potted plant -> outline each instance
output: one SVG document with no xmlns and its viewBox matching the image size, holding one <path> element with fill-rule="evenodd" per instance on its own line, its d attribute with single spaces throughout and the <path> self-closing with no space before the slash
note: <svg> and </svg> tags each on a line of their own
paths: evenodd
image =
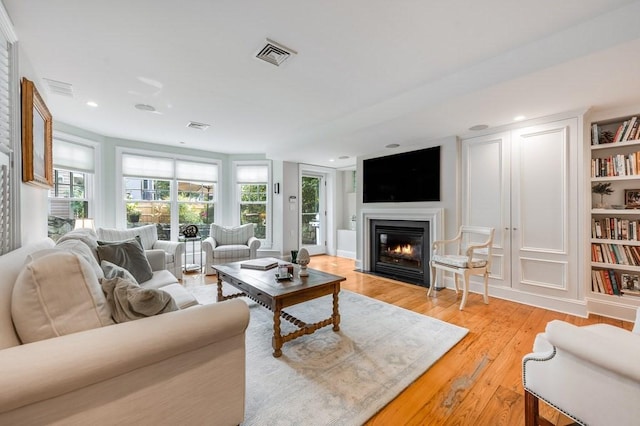
<svg viewBox="0 0 640 426">
<path fill-rule="evenodd" d="M 137 206 L 137 203 L 127 203 L 126 206 L 128 220 L 132 223 L 138 223 L 140 219 L 141 213 Z"/>
<path fill-rule="evenodd" d="M 605 208 L 604 200 L 604 196 L 612 194 L 614 190 L 610 188 L 611 184 L 610 182 L 601 182 L 593 185 L 592 189 L 592 193 L 600 195 L 600 203 L 596 204 L 596 208 Z"/>
</svg>

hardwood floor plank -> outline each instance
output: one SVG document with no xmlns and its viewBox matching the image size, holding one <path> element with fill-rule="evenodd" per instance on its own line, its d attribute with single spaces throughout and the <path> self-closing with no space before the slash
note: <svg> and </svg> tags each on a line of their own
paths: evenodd
<svg viewBox="0 0 640 426">
<path fill-rule="evenodd" d="M 581 326 L 598 323 L 605 323 L 631 330 L 634 324 L 594 315 L 587 319 L 490 297 L 489 304 L 485 305 L 480 294 L 470 294 L 464 311 L 459 310 L 461 295 L 450 289 L 442 289 L 427 297 L 425 288 L 357 271 L 353 260 L 329 256 L 314 256 L 309 267 L 347 277 L 342 288 L 469 329 L 467 336 L 439 360 L 434 365 L 368 421 L 366 426 L 379 425 L 524 425 L 524 395 L 521 376 L 522 356 L 531 352 L 536 335 L 544 332 L 547 322 L 557 319 Z M 567 424 L 567 420 L 557 411 L 540 401 L 540 413 L 555 424 Z M 206 283 L 216 283 L 214 276 L 200 279 Z"/>
</svg>

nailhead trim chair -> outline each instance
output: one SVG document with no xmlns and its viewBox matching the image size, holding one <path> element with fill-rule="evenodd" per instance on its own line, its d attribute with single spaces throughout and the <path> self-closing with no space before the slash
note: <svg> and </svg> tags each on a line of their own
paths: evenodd
<svg viewBox="0 0 640 426">
<path fill-rule="evenodd" d="M 536 336 L 532 353 L 524 356 L 522 363 L 522 378 L 525 395 L 525 426 L 554 424 L 539 415 L 539 400 L 543 401 L 577 422 L 586 425 L 638 425 L 640 415 L 640 365 L 636 360 L 640 351 L 640 309 L 633 332 L 607 324 L 596 324 L 580 327 L 563 321 L 555 320 L 548 323 L 545 332 Z"/>
</svg>

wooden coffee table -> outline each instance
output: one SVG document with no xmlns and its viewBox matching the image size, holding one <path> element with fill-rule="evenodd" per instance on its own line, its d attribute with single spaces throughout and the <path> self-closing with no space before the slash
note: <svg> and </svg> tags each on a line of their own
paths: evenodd
<svg viewBox="0 0 640 426">
<path fill-rule="evenodd" d="M 309 276 L 305 277 L 298 277 L 299 267 L 296 266 L 292 280 L 276 280 L 277 267 L 266 271 L 241 268 L 241 261 L 220 265 L 213 266 L 217 273 L 217 297 L 219 301 L 246 296 L 273 312 L 273 332 L 272 344 L 274 357 L 280 357 L 282 353 L 281 349 L 284 343 L 304 335 L 313 333 L 320 328 L 333 324 L 333 331 L 339 331 L 340 317 L 338 303 L 341 282 L 346 280 L 345 277 L 334 275 L 311 269 L 307 269 Z M 283 311 L 286 307 L 306 302 L 329 294 L 333 294 L 333 311 L 330 318 L 315 323 L 309 324 Z M 281 335 L 281 317 L 295 325 L 298 329 L 286 335 Z M 223 281 L 241 291 L 230 295 L 223 295 L 222 288 Z"/>
</svg>

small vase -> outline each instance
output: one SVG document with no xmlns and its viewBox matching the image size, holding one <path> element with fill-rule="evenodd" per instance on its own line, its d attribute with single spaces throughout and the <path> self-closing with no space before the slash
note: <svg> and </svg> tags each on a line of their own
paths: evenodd
<svg viewBox="0 0 640 426">
<path fill-rule="evenodd" d="M 291 262 L 295 264 L 297 261 L 298 250 L 291 250 Z"/>
</svg>

